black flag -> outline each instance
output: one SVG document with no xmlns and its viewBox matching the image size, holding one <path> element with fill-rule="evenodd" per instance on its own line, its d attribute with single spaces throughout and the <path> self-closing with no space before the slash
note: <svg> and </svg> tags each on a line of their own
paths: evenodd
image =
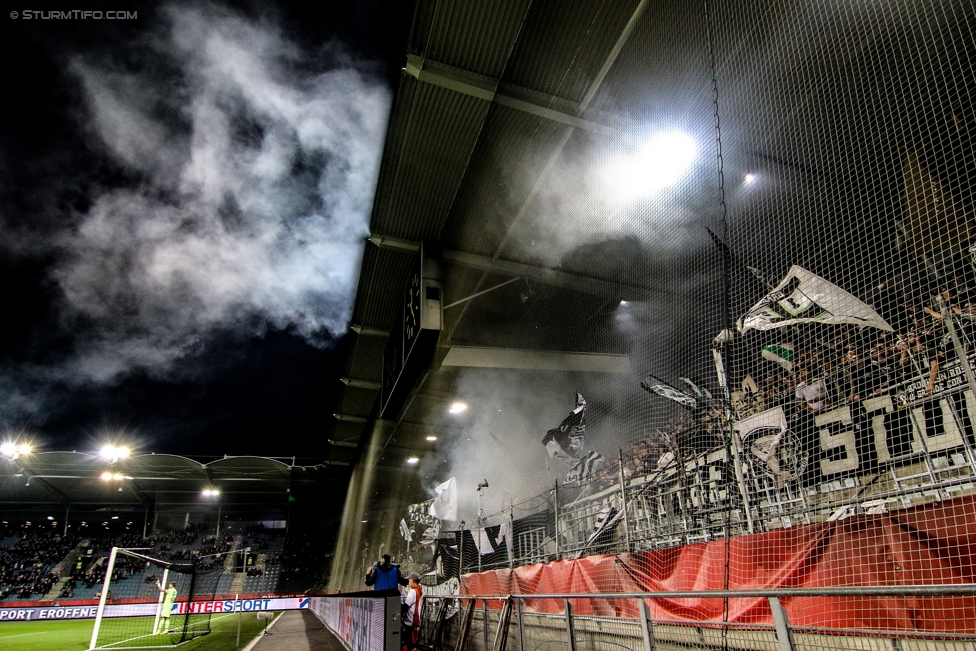
<svg viewBox="0 0 976 651">
<path fill-rule="evenodd" d="M 564 420 L 556 427 L 548 431 L 542 441 L 551 457 L 557 458 L 571 468 L 567 476 L 567 482 L 578 482 L 586 479 L 604 466 L 604 458 L 593 450 L 585 451 L 583 446 L 586 426 L 585 419 L 587 406 L 584 397 L 578 392 L 576 398 L 576 406 Z"/>
</svg>

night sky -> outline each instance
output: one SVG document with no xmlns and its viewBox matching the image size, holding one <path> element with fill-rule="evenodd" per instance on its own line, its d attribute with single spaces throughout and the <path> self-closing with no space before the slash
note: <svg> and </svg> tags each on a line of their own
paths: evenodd
<svg viewBox="0 0 976 651">
<path fill-rule="evenodd" d="M 0 135 L 0 267 L 4 323 L 0 346 L 0 424 L 7 437 L 31 438 L 42 450 L 94 451 L 103 442 L 127 443 L 137 451 L 205 456 L 253 454 L 298 457 L 303 464 L 324 456 L 338 389 L 343 350 L 389 111 L 405 53 L 412 3 L 352 0 L 320 3 L 86 3 L 82 9 L 138 11 L 137 19 L 109 20 L 3 16 L 0 27 L 5 115 Z"/>
</svg>

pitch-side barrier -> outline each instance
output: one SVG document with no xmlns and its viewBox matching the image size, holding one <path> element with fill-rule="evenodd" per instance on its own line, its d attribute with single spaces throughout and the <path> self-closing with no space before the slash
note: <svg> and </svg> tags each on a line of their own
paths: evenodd
<svg viewBox="0 0 976 651">
<path fill-rule="evenodd" d="M 310 598 L 309 608 L 325 625 L 329 630 L 342 640 L 349 651 L 400 651 L 400 597 L 396 591 L 369 592 L 316 596 Z"/>
<path fill-rule="evenodd" d="M 976 584 L 881 587 L 592 594 L 475 595 L 455 597 L 425 597 L 421 645 L 431 651 L 569 651 L 625 649 L 637 651 L 719 650 L 762 651 L 825 651 L 857 649 L 863 651 L 970 651 L 976 647 Z M 820 605 L 801 624 L 791 620 L 786 605 L 807 602 Z M 723 613 L 735 611 L 734 601 L 753 603 L 751 614 L 736 621 L 723 621 Z M 911 627 L 888 625 L 906 612 L 925 613 L 929 616 L 914 619 Z M 651 616 L 662 609 L 681 613 L 681 619 Z"/>
</svg>

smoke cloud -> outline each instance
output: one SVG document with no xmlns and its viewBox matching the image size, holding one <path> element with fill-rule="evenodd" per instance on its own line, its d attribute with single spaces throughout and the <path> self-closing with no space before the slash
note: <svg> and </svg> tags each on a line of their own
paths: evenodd
<svg viewBox="0 0 976 651">
<path fill-rule="evenodd" d="M 457 395 L 470 407 L 460 415 L 445 415 L 445 426 L 461 427 L 457 435 L 443 437 L 437 452 L 423 460 L 420 469 L 432 497 L 433 487 L 451 477 L 456 477 L 458 489 L 458 518 L 471 524 L 477 516 L 477 485 L 486 479 L 490 486 L 482 491 L 481 508 L 490 524 L 507 518 L 509 505 L 514 505 L 516 518 L 539 509 L 555 480 L 565 483 L 569 468 L 557 460 L 551 459 L 541 441 L 548 430 L 558 425 L 575 406 L 576 392 L 582 392 L 588 403 L 586 447 L 601 453 L 611 462 L 617 459 L 617 446 L 627 440 L 629 424 L 618 416 L 628 412 L 635 395 L 630 376 L 475 369 L 468 369 L 461 374 L 457 383 Z"/>
<path fill-rule="evenodd" d="M 166 10 L 169 27 L 119 54 L 118 61 L 74 57 L 69 70 L 83 90 L 82 112 L 91 147 L 117 171 L 114 182 L 90 187 L 86 208 L 57 217 L 66 226 L 54 237 L 52 275 L 58 294 L 60 327 L 74 339 L 66 360 L 16 372 L 40 391 L 45 383 L 110 385 L 137 371 L 159 379 L 178 376 L 216 333 L 258 337 L 268 329 L 289 329 L 319 347 L 347 328 L 391 100 L 389 88 L 362 67 L 343 60 L 341 48 L 331 45 L 328 69 L 294 44 L 273 23 L 248 19 L 217 6 L 183 7 Z M 7 413 L 37 408 L 37 398 L 19 394 Z"/>
</svg>

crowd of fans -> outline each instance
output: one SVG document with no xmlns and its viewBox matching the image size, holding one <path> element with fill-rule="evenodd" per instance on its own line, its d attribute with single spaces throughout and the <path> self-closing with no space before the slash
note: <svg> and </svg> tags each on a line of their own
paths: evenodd
<svg viewBox="0 0 976 651">
<path fill-rule="evenodd" d="M 782 405 L 792 425 L 811 414 L 889 394 L 900 400 L 899 388 L 911 381 L 923 378 L 923 396 L 936 393 L 938 371 L 959 357 L 945 320 L 951 313 L 953 326 L 966 355 L 976 343 L 976 293 L 969 293 L 960 282 L 953 282 L 932 292 L 926 300 L 908 291 L 899 291 L 882 282 L 876 288 L 871 305 L 893 328 L 892 332 L 849 325 L 805 324 L 765 336 L 771 343 L 778 336 L 793 346 L 792 369 L 760 357 L 758 349 L 739 347 L 733 364 L 750 369 L 740 387 L 730 387 L 734 414 L 739 419 Z M 673 459 L 668 453 L 678 448 L 693 454 L 721 446 L 729 426 L 722 401 L 718 395 L 712 400 L 702 400 L 698 410 L 682 410 L 654 435 L 631 444 L 625 452 L 625 476 L 649 475 Z M 934 400 L 921 402 L 927 423 L 942 428 L 942 414 Z M 970 439 L 976 441 L 971 425 L 965 420 L 963 424 Z M 962 395 L 951 397 L 960 404 Z"/>
<path fill-rule="evenodd" d="M 29 524 L 12 525 L 3 521 L 0 529 L 0 600 L 10 597 L 27 600 L 40 598 L 60 587 L 57 598 L 64 599 L 78 597 L 79 585 L 89 590 L 104 583 L 109 553 L 113 546 L 145 548 L 146 555 L 177 562 L 193 562 L 198 569 L 218 569 L 224 566 L 227 556 L 234 548 L 234 537 L 229 534 L 221 537 L 201 534 L 206 528 L 192 527 L 183 531 L 154 533 L 145 538 L 138 534 L 128 533 L 115 537 L 83 531 L 63 535 L 54 527 Z M 145 584 L 154 584 L 159 578 L 159 573 L 148 573 L 153 568 L 150 562 L 137 558 L 119 554 L 116 559 L 111 579 L 113 585 L 140 575 Z M 241 547 L 248 546 L 258 550 L 268 550 L 276 532 L 265 532 L 261 527 L 252 527 L 242 540 Z M 247 576 L 263 576 L 265 568 L 256 566 L 247 569 Z M 264 566 L 281 562 L 281 555 L 266 557 Z M 63 570 L 59 573 L 54 571 L 60 563 Z"/>
<path fill-rule="evenodd" d="M 24 599 L 48 593 L 59 580 L 59 574 L 54 572 L 55 568 L 78 543 L 77 535 L 63 535 L 49 526 L 26 524 L 19 526 L 9 526 L 6 522 L 2 532 L 4 540 L 14 539 L 14 543 L 0 545 L 0 600 L 12 595 Z"/>
</svg>

